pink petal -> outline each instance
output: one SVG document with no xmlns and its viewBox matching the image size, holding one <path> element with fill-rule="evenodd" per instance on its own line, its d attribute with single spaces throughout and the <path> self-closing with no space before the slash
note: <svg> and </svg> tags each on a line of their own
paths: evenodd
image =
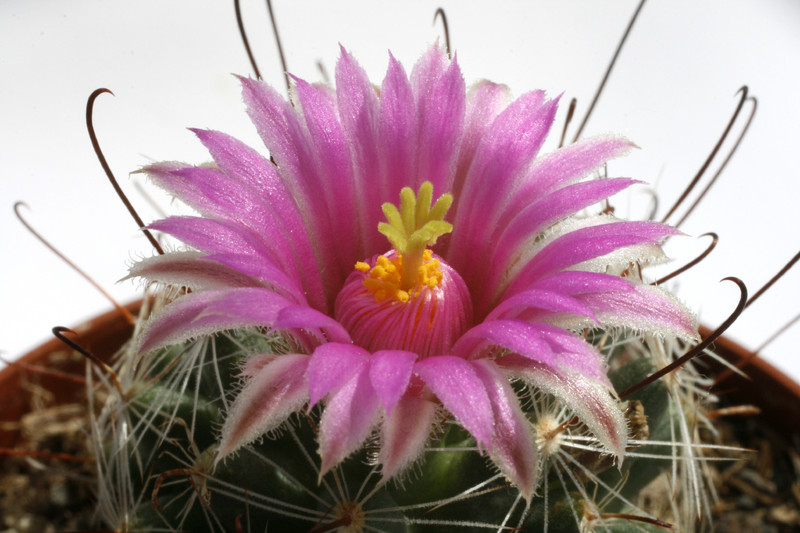
<svg viewBox="0 0 800 533">
<path fill-rule="evenodd" d="M 327 402 L 321 418 L 318 437 L 320 449 L 321 461 L 320 476 L 324 475 L 327 471 L 361 446 L 379 420 L 379 402 L 370 381 L 368 369 L 365 364 L 351 379 L 333 393 Z"/>
<path fill-rule="evenodd" d="M 204 195 L 192 181 L 183 176 L 174 174 L 175 171 L 181 170 L 192 167 L 183 163 L 175 162 L 161 162 L 141 168 L 141 172 L 146 174 L 150 181 L 170 194 L 204 215 L 218 213 L 218 208 L 216 204 Z"/>
<path fill-rule="evenodd" d="M 572 296 L 588 293 L 603 292 L 611 290 L 618 291 L 632 290 L 633 284 L 625 278 L 603 273 L 579 271 L 563 271 L 555 273 L 540 280 L 533 284 L 531 288 L 563 293 Z"/>
<path fill-rule="evenodd" d="M 624 457 L 628 437 L 626 421 L 617 401 L 613 398 L 608 386 L 578 373 L 572 373 L 546 366 L 531 360 L 512 354 L 497 359 L 496 364 L 509 371 L 509 375 L 523 380 L 535 387 L 557 398 L 578 416 L 605 448 L 615 455 L 621 462 Z"/>
<path fill-rule="evenodd" d="M 190 183 L 196 190 L 195 194 L 203 199 L 205 211 L 201 211 L 204 216 L 223 219 L 242 225 L 259 237 L 264 248 L 270 250 L 271 256 L 276 262 L 280 262 L 287 272 L 297 271 L 296 264 L 292 261 L 294 236 L 282 229 L 285 223 L 273 212 L 273 206 L 262 195 L 262 191 L 252 187 L 248 184 L 214 169 L 203 167 L 176 169 L 171 172 L 172 178 Z M 182 200 L 187 197 L 179 196 Z"/>
<path fill-rule="evenodd" d="M 265 82 L 241 77 L 242 96 L 247 108 L 247 113 L 278 167 L 299 181 L 306 178 L 300 167 L 302 154 L 308 151 L 307 139 L 303 139 L 302 130 L 299 123 L 300 118 L 291 105 L 281 94 Z M 286 194 L 292 195 L 295 191 L 291 188 L 301 184 L 281 181 L 272 185 L 282 198 Z"/>
<path fill-rule="evenodd" d="M 607 161 L 625 155 L 634 145 L 628 140 L 618 137 L 595 137 L 582 140 L 559 149 L 536 160 L 527 173 L 516 194 L 508 198 L 506 204 L 500 207 L 502 212 L 512 216 L 527 205 L 558 188 L 577 182 L 599 168 Z"/>
<path fill-rule="evenodd" d="M 280 228 L 284 239 L 290 244 L 295 264 L 305 266 L 298 269 L 299 275 L 310 302 L 315 308 L 326 310 L 328 305 L 327 297 L 334 296 L 325 292 L 321 275 L 322 269 L 309 267 L 318 265 L 313 239 L 316 236 L 312 227 L 310 232 L 303 221 L 296 198 L 290 194 L 276 173 L 275 166 L 253 149 L 233 138 L 222 133 L 208 130 L 193 130 L 210 153 L 223 172 L 253 186 L 268 198 L 269 204 L 276 218 L 280 223 L 275 229 Z"/>
<path fill-rule="evenodd" d="M 201 288 L 212 289 L 242 287 L 263 287 L 259 280 L 253 278 L 235 269 L 204 258 L 202 254 L 197 252 L 174 252 L 169 254 L 156 256 L 139 261 L 132 266 L 126 279 L 141 277 L 154 281 L 193 288 Z"/>
<path fill-rule="evenodd" d="M 555 364 L 555 355 L 547 342 L 539 338 L 539 330 L 527 323 L 519 320 L 507 320 L 486 321 L 472 328 L 463 335 L 453 347 L 453 353 L 467 359 L 472 359 L 483 356 L 479 348 L 486 347 L 478 341 L 487 341 L 491 344 L 516 352 L 546 364 Z"/>
<path fill-rule="evenodd" d="M 277 428 L 293 413 L 299 410 L 308 399 L 307 389 L 305 385 L 304 374 L 310 358 L 303 354 L 285 354 L 273 358 L 265 364 L 246 382 L 244 387 L 235 399 L 226 417 L 221 433 L 221 440 L 218 451 L 217 462 L 264 434 Z"/>
<path fill-rule="evenodd" d="M 298 329 L 309 330 L 322 329 L 325 335 L 319 339 L 323 342 L 346 343 L 351 343 L 350 335 L 337 321 L 329 316 L 306 305 L 291 305 L 281 309 L 273 326 L 276 329 Z"/>
<path fill-rule="evenodd" d="M 550 242 L 521 269 L 506 293 L 510 295 L 522 290 L 535 281 L 547 275 L 608 254 L 618 249 L 643 243 L 659 244 L 667 236 L 680 233 L 670 227 L 656 222 L 629 222 L 623 221 L 580 228 L 565 234 Z M 493 269 L 500 269 L 501 265 L 493 265 Z"/>
<path fill-rule="evenodd" d="M 494 242 L 493 264 L 510 266 L 523 252 L 523 248 L 532 244 L 545 228 L 625 189 L 638 181 L 624 178 L 591 180 L 590 181 L 571 185 L 557 190 L 526 207 L 513 218 Z"/>
<path fill-rule="evenodd" d="M 304 292 L 298 280 L 294 280 L 285 274 L 281 268 L 261 257 L 242 254 L 212 254 L 204 256 L 205 259 L 219 263 L 260 280 L 265 284 L 280 294 L 300 304 L 308 305 Z"/>
<path fill-rule="evenodd" d="M 560 328 L 539 322 L 531 323 L 516 319 L 506 319 L 484 322 L 468 331 L 453 348 L 453 352 L 468 359 L 472 359 L 485 356 L 481 350 L 486 347 L 476 342 L 481 339 L 541 364 L 556 368 L 564 367 L 574 372 L 580 372 L 594 379 L 606 382 L 606 370 L 602 359 L 596 349 L 575 335 Z"/>
<path fill-rule="evenodd" d="M 455 158 L 458 152 L 464 119 L 466 95 L 464 80 L 455 58 L 440 78 L 423 95 L 417 95 L 417 110 L 419 125 L 419 133 L 417 149 L 416 179 L 412 187 L 417 188 L 425 181 L 431 181 L 434 192 L 438 195 L 450 191 L 452 184 L 452 177 L 455 170 Z"/>
<path fill-rule="evenodd" d="M 277 225 L 280 221 L 275 218 L 268 205 L 260 196 L 259 191 L 249 185 L 214 168 L 204 167 L 189 167 L 173 169 L 168 172 L 159 172 L 162 164 L 144 169 L 154 181 L 206 216 L 237 221 L 257 232 L 265 226 Z M 244 212 L 247 216 L 243 217 Z"/>
<path fill-rule="evenodd" d="M 381 179 L 377 186 L 384 201 L 396 202 L 401 190 L 404 186 L 411 186 L 410 179 L 416 176 L 415 161 L 418 128 L 416 106 L 412 89 L 402 65 L 390 54 L 389 66 L 381 88 L 378 128 L 381 172 Z"/>
<path fill-rule="evenodd" d="M 307 377 L 310 397 L 310 406 L 313 406 L 329 393 L 337 390 L 344 386 L 353 376 L 358 374 L 368 365 L 370 354 L 365 350 L 352 344 L 328 343 L 317 347 L 311 357 L 311 362 L 308 367 Z"/>
<path fill-rule="evenodd" d="M 483 80 L 478 82 L 467 91 L 466 104 L 466 114 L 463 135 L 461 141 L 456 172 L 451 192 L 454 196 L 456 206 L 461 195 L 464 180 L 475 153 L 478 143 L 499 113 L 508 105 L 511 100 L 509 87 Z M 458 209 L 454 207 L 454 212 Z"/>
<path fill-rule="evenodd" d="M 659 288 L 646 285 L 634 285 L 629 291 L 608 291 L 601 293 L 589 293 L 577 297 L 596 312 L 600 322 L 607 326 L 629 328 L 661 335 L 674 335 L 687 340 L 695 340 L 699 339 L 692 315 L 685 306 L 669 293 Z"/>
<path fill-rule="evenodd" d="M 445 355 L 429 357 L 417 362 L 414 369 L 415 371 L 462 426 L 475 437 L 479 448 L 488 449 L 491 445 L 494 420 L 490 401 L 483 383 L 470 363 L 462 358 Z"/>
<path fill-rule="evenodd" d="M 557 107 L 557 100 L 546 101 L 542 91 L 535 91 L 524 95 L 508 106 L 494 121 L 480 142 L 465 180 L 454 222 L 453 240 L 459 242 L 459 246 L 450 250 L 448 259 L 467 279 L 472 276 L 470 269 L 475 268 L 469 257 L 476 253 L 484 256 L 492 242 L 490 237 L 494 231 L 497 219 L 502 212 L 497 207 L 513 192 L 514 181 L 537 154 L 551 126 Z"/>
<path fill-rule="evenodd" d="M 170 217 L 150 224 L 150 228 L 167 233 L 187 244 L 206 253 L 206 259 L 213 260 L 238 270 L 245 274 L 261 279 L 285 294 L 291 293 L 293 298 L 301 302 L 306 302 L 305 292 L 300 286 L 301 281 L 295 265 L 284 256 L 282 264 L 277 264 L 274 252 L 265 246 L 263 240 L 245 228 L 233 222 L 196 217 Z M 270 230 L 265 228 L 264 235 L 269 236 Z M 289 274 L 283 269 L 288 267 Z"/>
<path fill-rule="evenodd" d="M 607 370 L 604 358 L 597 348 L 580 337 L 560 327 L 541 322 L 531 324 L 532 329 L 538 332 L 539 338 L 547 342 L 555 354 L 555 366 L 569 372 L 584 375 L 598 382 L 603 383 L 610 387 L 610 383 L 607 377 Z"/>
<path fill-rule="evenodd" d="M 495 421 L 494 432 L 490 457 L 507 478 L 519 489 L 526 501 L 530 500 L 537 483 L 538 473 L 537 450 L 530 422 L 520 408 L 519 401 L 507 378 L 493 361 L 484 359 L 473 361 L 473 367 L 484 384 L 492 406 Z"/>
<path fill-rule="evenodd" d="M 392 411 L 398 402 L 405 393 L 410 380 L 415 362 L 418 356 L 412 352 L 396 350 L 383 350 L 372 354 L 369 373 L 372 384 L 386 412 L 387 417 L 391 416 Z"/>
<path fill-rule="evenodd" d="M 242 377 L 252 377 L 258 374 L 264 367 L 282 355 L 271 353 L 267 353 L 265 354 L 257 354 L 249 355 L 240 368 Z"/>
<path fill-rule="evenodd" d="M 315 195 L 314 203 L 321 207 L 305 215 L 314 220 L 313 224 L 322 237 L 317 244 L 326 248 L 321 252 L 327 265 L 338 264 L 342 277 L 352 269 L 353 260 L 358 254 L 358 237 L 354 220 L 355 214 L 343 212 L 344 207 L 354 205 L 354 179 L 349 146 L 333 100 L 327 92 L 327 88 L 310 85 L 305 81 L 295 78 L 297 95 L 309 134 L 311 150 L 304 154 L 313 165 L 313 172 L 317 177 L 313 184 L 309 184 L 309 194 Z"/>
<path fill-rule="evenodd" d="M 502 318 L 512 318 L 521 315 L 524 311 L 533 310 L 544 311 L 544 315 L 566 313 L 583 317 L 588 317 L 598 325 L 600 324 L 591 308 L 575 298 L 556 292 L 534 289 L 515 294 L 498 305 L 487 317 L 484 321 L 490 321 Z M 530 319 L 530 314 L 525 314 L 526 319 Z M 540 317 L 540 312 L 535 315 Z"/>
<path fill-rule="evenodd" d="M 243 254 L 262 257 L 269 261 L 273 261 L 271 251 L 267 249 L 260 238 L 239 224 L 230 222 L 199 217 L 174 216 L 151 223 L 148 227 L 168 234 L 188 245 L 206 253 L 224 253 Z"/>
<path fill-rule="evenodd" d="M 390 479 L 407 468 L 420 457 L 430 436 L 432 427 L 436 419 L 437 405 L 433 402 L 416 397 L 407 395 L 401 398 L 393 410 L 391 416 L 387 416 L 382 425 L 379 458 L 384 479 Z"/>
<path fill-rule="evenodd" d="M 353 206 L 358 226 L 357 233 L 363 241 L 360 257 L 366 257 L 385 250 L 385 238 L 375 230 L 377 223 L 381 218 L 381 203 L 380 192 L 377 187 L 372 187 L 372 181 L 380 175 L 379 148 L 377 144 L 377 129 L 380 103 L 374 89 L 365 71 L 345 49 L 341 47 L 341 54 L 336 66 L 336 82 L 339 114 L 350 148 L 355 177 L 354 202 Z"/>
<path fill-rule="evenodd" d="M 207 335 L 228 329 L 256 326 L 269 327 L 276 319 L 279 311 L 292 303 L 270 290 L 261 288 L 239 288 L 235 289 L 210 290 L 184 295 L 164 308 L 147 322 L 139 342 L 138 352 L 141 353 L 203 335 Z"/>
<path fill-rule="evenodd" d="M 276 164 L 275 179 L 261 187 L 269 191 L 270 196 L 277 195 L 290 210 L 280 215 L 292 226 L 298 228 L 303 220 L 321 261 L 335 265 L 336 250 L 332 243 L 329 216 L 332 206 L 325 205 L 334 187 L 341 190 L 347 186 L 342 183 L 331 183 L 320 149 L 332 148 L 313 145 L 316 140 L 305 126 L 332 126 L 331 121 L 324 125 L 317 124 L 316 119 L 324 121 L 335 117 L 321 117 L 315 113 L 324 110 L 307 101 L 310 121 L 304 124 L 300 113 L 276 91 L 263 82 L 241 77 L 242 91 L 249 115 Z M 347 158 L 347 154 L 339 154 L 334 163 L 342 158 Z M 340 274 L 335 272 L 325 271 L 334 278 Z M 353 220 L 346 215 L 343 220 Z"/>
<path fill-rule="evenodd" d="M 444 74 L 450 65 L 450 61 L 444 49 L 440 47 L 438 43 L 431 46 L 417 62 L 414 66 L 411 72 L 411 83 L 415 96 L 418 100 L 425 97 L 432 91 L 435 84 Z"/>
</svg>

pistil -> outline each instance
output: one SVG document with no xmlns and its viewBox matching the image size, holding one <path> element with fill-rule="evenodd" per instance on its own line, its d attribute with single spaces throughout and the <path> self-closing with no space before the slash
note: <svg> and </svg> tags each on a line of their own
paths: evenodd
<svg viewBox="0 0 800 533">
<path fill-rule="evenodd" d="M 433 187 L 428 180 L 421 185 L 416 196 L 410 187 L 404 187 L 401 192 L 401 200 L 399 209 L 393 204 L 387 202 L 381 206 L 387 222 L 378 223 L 378 229 L 392 244 L 402 263 L 399 288 L 407 293 L 419 284 L 420 269 L 426 261 L 425 252 L 428 247 L 434 245 L 439 237 L 452 231 L 452 225 L 443 219 L 453 200 L 452 194 L 444 194 L 431 206 Z"/>
</svg>

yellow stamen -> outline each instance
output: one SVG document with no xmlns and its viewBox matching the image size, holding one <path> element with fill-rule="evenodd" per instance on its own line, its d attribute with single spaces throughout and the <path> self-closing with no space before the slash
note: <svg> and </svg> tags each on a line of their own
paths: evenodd
<svg viewBox="0 0 800 533">
<path fill-rule="evenodd" d="M 386 236 L 397 252 L 402 265 L 401 272 L 399 287 L 407 292 L 419 284 L 419 273 L 426 261 L 424 254 L 428 246 L 433 246 L 438 238 L 452 231 L 452 224 L 442 220 L 453 201 L 452 195 L 444 194 L 431 206 L 433 194 L 433 185 L 427 181 L 421 185 L 417 196 L 410 187 L 404 187 L 401 192 L 400 209 L 390 203 L 383 204 L 382 209 L 387 221 L 378 224 L 378 231 Z"/>
<path fill-rule="evenodd" d="M 439 285 L 443 277 L 438 259 L 434 259 L 432 251 L 427 249 L 423 251 L 423 262 L 416 272 L 415 284 L 410 290 L 404 290 L 401 286 L 401 275 L 404 261 L 401 255 L 391 259 L 384 256 L 379 256 L 374 267 L 370 269 L 368 264 L 363 262 L 356 263 L 355 269 L 368 274 L 362 283 L 370 291 L 378 302 L 391 298 L 406 303 L 410 298 L 415 296 L 425 287 L 432 289 Z"/>
</svg>

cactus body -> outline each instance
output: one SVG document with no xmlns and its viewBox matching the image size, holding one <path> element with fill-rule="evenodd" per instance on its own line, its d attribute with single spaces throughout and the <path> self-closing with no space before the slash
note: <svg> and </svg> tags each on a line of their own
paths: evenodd
<svg viewBox="0 0 800 533">
<path fill-rule="evenodd" d="M 529 505 L 476 447 L 473 436 L 443 416 L 422 460 L 399 479 L 383 482 L 375 463 L 376 440 L 320 479 L 315 428 L 318 421 L 318 408 L 294 416 L 279 433 L 265 437 L 215 465 L 218 432 L 231 396 L 237 387 L 240 364 L 250 353 L 285 349 L 280 338 L 250 331 L 229 333 L 204 341 L 178 346 L 148 354 L 134 364 L 119 364 L 120 370 L 138 368 L 139 376 L 130 376 L 128 398 L 109 398 L 97 435 L 118 435 L 123 420 L 130 433 L 128 439 L 99 443 L 103 458 L 101 486 L 126 487 L 105 496 L 104 506 L 111 525 L 131 531 L 247 531 L 348 532 L 371 531 L 402 532 L 471 531 L 588 531 L 600 526 L 603 531 L 633 531 L 652 526 L 638 521 L 603 517 L 622 514 L 642 517 L 642 511 L 631 507 L 639 491 L 670 466 L 670 450 L 655 446 L 634 446 L 632 450 L 665 456 L 664 461 L 628 456 L 620 469 L 607 454 L 594 451 L 588 433 L 571 425 L 569 409 L 537 391 L 527 391 L 525 409 L 534 427 L 542 414 L 558 414 L 565 422 L 563 441 L 555 454 L 541 453 L 542 479 Z M 625 399 L 647 416 L 643 431 L 656 441 L 669 440 L 671 426 L 668 390 L 663 383 L 657 382 Z M 609 376 L 619 392 L 654 372 L 654 361 L 640 356 L 613 370 Z M 612 363 L 630 356 L 630 349 L 611 355 Z M 524 384 L 514 384 L 525 397 Z"/>
</svg>

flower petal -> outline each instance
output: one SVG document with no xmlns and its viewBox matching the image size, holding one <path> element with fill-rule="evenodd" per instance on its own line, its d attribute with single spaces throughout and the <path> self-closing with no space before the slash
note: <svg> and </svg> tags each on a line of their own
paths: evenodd
<svg viewBox="0 0 800 533">
<path fill-rule="evenodd" d="M 660 335 L 674 335 L 685 340 L 699 340 L 693 317 L 686 307 L 669 293 L 657 287 L 645 285 L 636 285 L 626 291 L 607 291 L 603 293 L 590 293 L 576 297 L 596 312 L 600 322 L 607 326 L 624 327 Z"/>
<path fill-rule="evenodd" d="M 499 304 L 487 317 L 484 321 L 490 321 L 501 318 L 511 318 L 518 317 L 525 311 L 536 310 L 544 313 L 544 315 L 566 313 L 583 317 L 587 317 L 599 325 L 599 322 L 591 308 L 579 300 L 561 293 L 536 289 L 532 289 L 518 293 Z M 531 320 L 531 313 L 525 313 L 525 320 Z M 537 313 L 533 316 L 539 317 L 543 313 Z"/>
<path fill-rule="evenodd" d="M 598 382 L 611 386 L 607 376 L 606 360 L 596 347 L 577 335 L 560 327 L 542 322 L 530 324 L 541 339 L 548 343 L 555 354 L 555 366 L 568 372 L 584 375 Z"/>
<path fill-rule="evenodd" d="M 209 215 L 217 216 L 220 210 L 216 203 L 206 196 L 199 187 L 184 175 L 176 174 L 176 171 L 194 167 L 178 162 L 159 162 L 142 168 L 140 172 L 146 174 L 151 182 L 174 197 L 179 199 L 186 204 L 205 216 Z M 220 172 L 213 169 L 206 168 L 213 172 Z"/>
<path fill-rule="evenodd" d="M 438 409 L 434 402 L 408 395 L 400 398 L 391 415 L 386 417 L 382 425 L 379 458 L 384 479 L 390 479 L 407 468 L 422 454 L 426 443 L 429 439 Z"/>
<path fill-rule="evenodd" d="M 499 206 L 501 212 L 513 217 L 523 208 L 539 198 L 558 188 L 577 182 L 599 168 L 609 160 L 625 155 L 635 145 L 626 139 L 619 137 L 607 137 L 599 136 L 579 141 L 561 148 L 536 160 L 520 184 L 515 195 L 508 198 L 505 205 Z"/>
<path fill-rule="evenodd" d="M 391 416 L 392 411 L 398 402 L 405 393 L 411 378 L 414 365 L 418 355 L 412 352 L 396 350 L 382 350 L 372 354 L 369 373 L 372 384 L 386 412 L 387 417 Z"/>
<path fill-rule="evenodd" d="M 493 233 L 496 220 L 502 212 L 497 207 L 513 190 L 514 178 L 522 173 L 539 151 L 553 120 L 557 106 L 557 100 L 545 101 L 544 91 L 535 91 L 521 96 L 496 117 L 477 147 L 461 193 L 454 219 L 452 239 L 459 242 L 459 246 L 450 250 L 448 258 L 456 269 L 468 278 L 471 263 L 468 258 L 476 254 L 484 255 L 491 243 L 489 236 Z"/>
<path fill-rule="evenodd" d="M 492 344 L 547 364 L 555 364 L 555 355 L 547 342 L 539 338 L 539 332 L 532 325 L 519 320 L 508 319 L 500 320 L 484 321 L 466 332 L 453 347 L 453 353 L 466 359 L 473 359 L 478 357 L 482 354 L 478 348 L 483 346 L 477 341 L 487 341 Z"/>
<path fill-rule="evenodd" d="M 390 54 L 389 66 L 381 87 L 380 106 L 378 127 L 381 173 L 380 182 L 376 184 L 382 198 L 388 201 L 398 198 L 402 187 L 409 185 L 408 178 L 417 174 L 414 166 L 417 147 L 417 135 L 418 127 L 415 101 L 411 85 L 401 64 Z"/>
<path fill-rule="evenodd" d="M 446 355 L 429 357 L 416 363 L 414 370 L 458 421 L 461 425 L 475 437 L 479 448 L 489 449 L 493 432 L 494 418 L 490 401 L 483 383 L 470 363 L 462 358 Z"/>
<path fill-rule="evenodd" d="M 445 50 L 436 43 L 430 47 L 417 62 L 412 69 L 410 78 L 416 100 L 426 97 L 433 88 L 436 83 L 444 74 L 450 65 L 450 61 Z"/>
<path fill-rule="evenodd" d="M 193 288 L 201 288 L 212 289 L 240 287 L 263 287 L 262 282 L 235 269 L 207 259 L 200 252 L 175 252 L 164 255 L 160 255 L 145 259 L 136 263 L 130 268 L 129 273 L 123 280 L 135 277 L 141 277 L 154 281 Z"/>
<path fill-rule="evenodd" d="M 203 257 L 208 260 L 216 262 L 258 279 L 280 294 L 298 303 L 309 305 L 299 281 L 291 279 L 283 270 L 273 263 L 261 257 L 256 257 L 245 254 L 233 254 L 222 253 L 218 254 L 210 254 Z"/>
<path fill-rule="evenodd" d="M 235 289 L 210 290 L 193 293 L 182 296 L 147 321 L 139 341 L 137 352 L 142 353 L 164 346 L 181 342 L 202 335 L 212 334 L 222 330 L 255 326 L 269 327 L 274 323 L 281 309 L 292 303 L 269 289 L 255 288 L 239 288 Z"/>
<path fill-rule="evenodd" d="M 365 368 L 369 360 L 369 352 L 355 345 L 335 343 L 328 343 L 317 347 L 312 355 L 307 374 L 310 399 L 310 406 L 314 406 L 325 396 L 332 391 L 336 391 L 343 386 L 355 375 Z"/>
<path fill-rule="evenodd" d="M 352 269 L 353 258 L 357 256 L 359 251 L 357 245 L 359 238 L 353 216 L 342 214 L 342 207 L 354 205 L 354 180 L 349 147 L 343 128 L 338 118 L 335 101 L 331 99 L 328 88 L 313 85 L 294 77 L 297 96 L 308 131 L 311 150 L 303 154 L 314 168 L 305 172 L 313 172 L 316 178 L 308 187 L 308 194 L 315 195 L 314 202 L 319 207 L 305 215 L 313 220 L 312 225 L 320 235 L 316 245 L 322 248 L 323 263 L 330 268 L 337 264 L 341 272 L 336 277 L 341 277 Z"/>
<path fill-rule="evenodd" d="M 271 359 L 258 370 L 247 382 L 232 404 L 225 420 L 221 433 L 222 438 L 218 450 L 217 462 L 264 434 L 277 428 L 293 413 L 299 410 L 309 398 L 303 377 L 310 359 L 306 354 L 284 354 Z"/>
<path fill-rule="evenodd" d="M 374 89 L 365 71 L 351 55 L 342 46 L 341 54 L 336 66 L 337 103 L 342 124 L 349 143 L 355 178 L 353 215 L 358 224 L 357 234 L 361 244 L 359 256 L 366 257 L 380 252 L 385 243 L 375 228 L 381 216 L 380 206 L 382 201 L 378 188 L 372 186 L 372 180 L 380 175 L 379 148 L 377 142 L 377 128 L 379 112 L 379 101 Z"/>
<path fill-rule="evenodd" d="M 431 181 L 434 190 L 443 193 L 451 190 L 456 158 L 458 151 L 464 119 L 466 100 L 466 90 L 464 80 L 456 60 L 453 59 L 446 71 L 423 95 L 417 95 L 417 113 L 419 124 L 419 134 L 417 146 L 417 154 L 416 179 L 412 186 L 415 190 L 425 181 Z"/>
<path fill-rule="evenodd" d="M 464 131 L 461 141 L 457 167 L 451 191 L 457 204 L 460 197 L 463 184 L 479 143 L 494 120 L 511 101 L 510 89 L 505 85 L 493 83 L 486 80 L 482 80 L 473 85 L 467 92 L 467 99 Z"/>
<path fill-rule="evenodd" d="M 320 477 L 358 448 L 368 436 L 379 420 L 379 410 L 380 404 L 371 383 L 367 366 L 363 365 L 358 372 L 332 394 L 326 403 L 320 422 L 318 438 L 321 458 Z"/>
<path fill-rule="evenodd" d="M 484 359 L 473 361 L 473 367 L 484 384 L 492 406 L 495 422 L 490 457 L 498 467 L 520 491 L 526 501 L 530 501 L 538 479 L 537 449 L 530 423 L 522 411 L 517 397 L 506 376 L 493 361 Z"/>
<path fill-rule="evenodd" d="M 617 457 L 620 463 L 624 457 L 628 437 L 626 420 L 619 406 L 619 402 L 613 397 L 607 385 L 590 379 L 588 376 L 553 368 L 517 355 L 511 354 L 497 359 L 496 363 L 502 368 L 508 371 L 510 376 L 521 378 L 533 386 L 557 398 L 577 415 L 606 449 Z"/>
<path fill-rule="evenodd" d="M 612 178 L 578 183 L 559 189 L 524 208 L 508 224 L 494 241 L 493 264 L 509 266 L 522 252 L 521 248 L 530 247 L 547 227 L 570 215 L 595 204 L 639 182 L 635 180 L 624 178 Z"/>
<path fill-rule="evenodd" d="M 322 269 L 310 267 L 319 265 L 312 242 L 315 232 L 309 230 L 303 221 L 296 198 L 290 194 L 276 173 L 275 166 L 253 149 L 241 142 L 225 134 L 210 130 L 193 130 L 200 140 L 209 151 L 217 164 L 225 173 L 238 179 L 244 183 L 251 183 L 268 198 L 270 207 L 279 223 L 271 226 L 273 232 L 280 227 L 282 237 L 290 244 L 294 261 L 310 302 L 318 309 L 327 309 L 328 304 L 327 297 L 332 296 L 326 293 L 323 286 Z"/>
<path fill-rule="evenodd" d="M 281 309 L 275 322 L 273 327 L 277 329 L 298 329 L 309 330 L 320 329 L 324 330 L 325 336 L 320 338 L 322 342 L 346 343 L 351 342 L 349 334 L 338 321 L 323 313 L 305 305 L 291 305 Z"/>
<path fill-rule="evenodd" d="M 308 119 L 304 124 L 300 113 L 276 91 L 263 81 L 241 78 L 242 94 L 250 117 L 276 165 L 266 164 L 267 177 L 271 180 L 260 187 L 278 198 L 281 206 L 287 199 L 285 212 L 277 211 L 291 227 L 289 233 L 305 228 L 299 238 L 309 238 L 321 264 L 335 264 L 336 250 L 329 218 L 331 209 L 343 207 L 326 205 L 326 201 L 338 191 L 346 192 L 349 175 L 342 181 L 331 181 L 330 166 L 326 168 L 323 151 L 336 148 L 323 141 L 315 145 L 321 139 L 313 135 L 306 126 L 314 130 L 317 126 L 334 128 L 336 117 L 324 116 L 325 98 L 312 103 L 306 100 L 309 114 Z M 340 274 L 336 268 L 328 268 L 321 274 L 335 278 Z M 338 218 L 337 223 L 353 220 L 349 215 Z M 327 279 L 326 284 L 329 290 L 333 279 Z M 345 161 L 348 156 L 339 154 Z M 344 206 L 353 204 L 348 200 Z M 317 120 L 327 123 L 322 126 Z"/>
<path fill-rule="evenodd" d="M 619 249 L 643 243 L 657 245 L 668 236 L 680 233 L 670 227 L 656 222 L 635 222 L 621 221 L 579 228 L 561 235 L 553 240 L 545 243 L 538 253 L 532 252 L 533 256 L 520 270 L 516 275 L 509 274 L 513 280 L 505 295 L 510 295 L 525 289 L 528 285 L 545 276 L 574 266 L 580 263 L 605 256 Z M 499 271 L 502 267 L 498 265 L 492 265 L 493 271 Z"/>
<path fill-rule="evenodd" d="M 473 359 L 484 356 L 475 340 L 483 339 L 494 345 L 513 352 L 538 363 L 555 368 L 565 368 L 572 372 L 582 373 L 596 380 L 607 383 L 605 366 L 602 358 L 595 348 L 573 334 L 560 328 L 539 322 L 531 323 L 516 319 L 505 319 L 482 323 L 468 331 L 453 348 L 453 352 L 468 359 Z"/>
<path fill-rule="evenodd" d="M 151 223 L 148 228 L 166 233 L 194 248 L 207 253 L 225 253 L 242 254 L 259 257 L 271 262 L 273 261 L 271 252 L 264 244 L 259 237 L 240 225 L 232 222 L 199 217 L 179 216 L 174 216 Z"/>
<path fill-rule="evenodd" d="M 627 279 L 605 273 L 578 271 L 562 271 L 550 275 L 534 283 L 529 287 L 544 290 L 558 292 L 572 296 L 588 293 L 632 290 L 634 284 Z"/>
</svg>

